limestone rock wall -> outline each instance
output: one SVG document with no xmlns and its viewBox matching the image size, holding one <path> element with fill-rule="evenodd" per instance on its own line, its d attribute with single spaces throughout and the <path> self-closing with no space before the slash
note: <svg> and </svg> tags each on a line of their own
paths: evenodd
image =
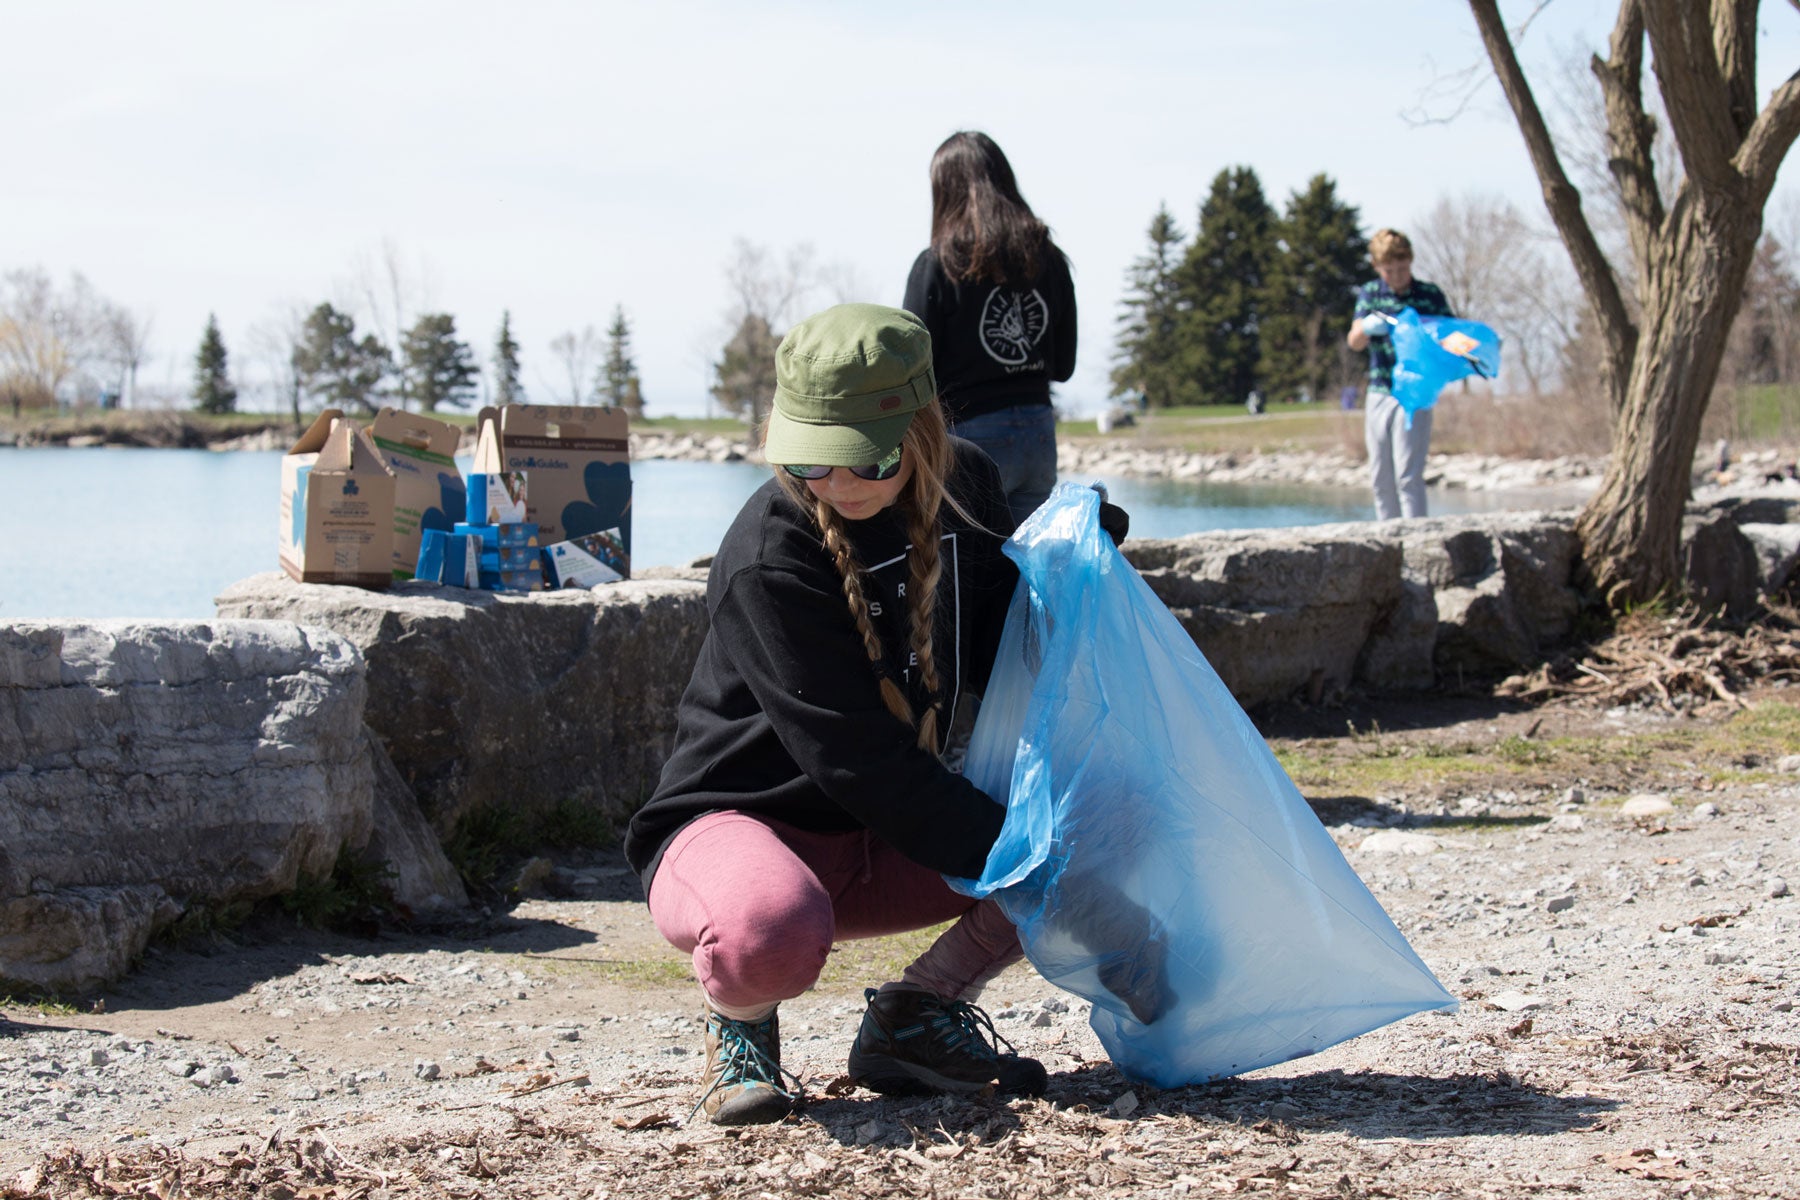
<svg viewBox="0 0 1800 1200">
<path fill-rule="evenodd" d="M 119 976 L 152 934 L 192 904 L 252 901 L 290 890 L 300 875 L 329 873 L 342 846 L 365 844 L 371 835 L 372 773 L 363 731 L 364 664 L 352 644 L 331 632 L 282 622 L 94 622 L 19 622 L 0 627 L 0 982 L 58 990 L 81 990 Z"/>
<path fill-rule="evenodd" d="M 598 810 L 619 824 L 654 787 L 673 742 L 677 707 L 705 632 L 704 584 L 690 579 L 633 580 L 598 588 L 506 596 L 409 582 L 386 592 L 296 583 L 279 572 L 240 581 L 216 599 L 220 616 L 278 619 L 329 627 L 354 644 L 368 664 L 368 719 L 428 821 L 446 839 L 469 814 L 505 808 L 531 818 L 565 805 Z"/>
</svg>

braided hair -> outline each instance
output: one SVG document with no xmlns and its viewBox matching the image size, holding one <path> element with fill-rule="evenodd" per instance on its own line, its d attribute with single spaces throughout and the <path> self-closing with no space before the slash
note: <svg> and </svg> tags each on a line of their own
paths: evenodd
<svg viewBox="0 0 1800 1200">
<path fill-rule="evenodd" d="M 939 752 L 940 731 L 949 718 L 941 712 L 940 677 L 935 658 L 934 636 L 937 592 L 942 577 L 940 513 L 946 504 L 964 520 L 976 522 L 946 489 L 954 461 L 947 428 L 939 404 L 935 401 L 916 412 L 902 442 L 912 473 L 896 504 L 905 515 L 910 543 L 908 597 L 909 646 L 917 662 L 924 691 L 931 698 L 924 714 L 915 714 L 903 690 L 886 669 L 883 649 L 864 590 L 864 568 L 857 560 L 843 517 L 788 473 L 779 469 L 774 474 L 784 492 L 810 516 L 838 573 L 849 612 L 877 678 L 883 703 L 896 718 L 917 733 L 917 745 L 935 754 Z"/>
</svg>

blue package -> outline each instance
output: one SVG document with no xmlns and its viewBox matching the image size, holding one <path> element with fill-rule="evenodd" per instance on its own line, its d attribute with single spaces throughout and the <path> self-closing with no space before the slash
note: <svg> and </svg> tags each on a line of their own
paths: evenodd
<svg viewBox="0 0 1800 1200">
<path fill-rule="evenodd" d="M 503 571 L 540 570 L 540 551 L 534 547 L 524 546 L 505 546 L 494 549 L 482 549 L 479 555 L 479 568 L 483 571 L 496 572 Z"/>
<path fill-rule="evenodd" d="M 441 529 L 427 528 L 422 531 L 419 556 L 414 577 L 420 580 L 474 589 L 478 582 L 477 541 L 466 535 L 447 532 Z"/>
<path fill-rule="evenodd" d="M 484 569 L 479 572 L 479 585 L 483 590 L 513 592 L 525 592 L 543 590 L 543 576 L 540 569 L 534 567 L 528 570 L 492 570 Z"/>
<path fill-rule="evenodd" d="M 1093 1002 L 1090 1024 L 1123 1073 L 1164 1088 L 1226 1077 L 1308 1054 L 1414 1013 L 1456 1006 L 1355 873 L 1194 642 L 1099 527 L 1097 492 L 1064 482 L 1005 545 L 1022 574 L 965 761 L 965 776 L 1008 806 L 1004 825 L 979 880 L 949 880 L 966 895 L 992 895 L 1018 927 L 1027 956 L 1046 979 Z"/>
<path fill-rule="evenodd" d="M 505 523 L 496 525 L 459 522 L 454 525 L 454 532 L 478 538 L 484 550 L 493 550 L 505 547 L 536 547 L 539 527 L 536 523 L 526 522 Z"/>
<path fill-rule="evenodd" d="M 1494 379 L 1500 367 L 1501 339 L 1490 327 L 1477 322 L 1452 318 L 1422 318 L 1409 306 L 1396 316 L 1390 335 L 1395 356 L 1391 393 L 1405 411 L 1409 429 L 1413 413 L 1432 407 L 1447 384 L 1472 375 Z"/>
</svg>

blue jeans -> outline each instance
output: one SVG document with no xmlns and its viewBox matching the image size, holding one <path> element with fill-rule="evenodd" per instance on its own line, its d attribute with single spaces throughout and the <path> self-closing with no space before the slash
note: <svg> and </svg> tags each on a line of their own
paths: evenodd
<svg viewBox="0 0 1800 1200">
<path fill-rule="evenodd" d="M 1048 403 L 1017 406 L 967 418 L 951 425 L 951 432 L 978 445 L 997 465 L 1007 502 L 1016 523 L 1021 522 L 1046 499 L 1058 480 L 1054 412 Z"/>
</svg>

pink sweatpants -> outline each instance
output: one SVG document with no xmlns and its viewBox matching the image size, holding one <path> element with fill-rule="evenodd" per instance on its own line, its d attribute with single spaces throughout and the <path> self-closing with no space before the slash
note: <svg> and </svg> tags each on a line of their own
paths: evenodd
<svg viewBox="0 0 1800 1200">
<path fill-rule="evenodd" d="M 992 901 L 977 902 L 950 889 L 940 874 L 913 862 L 870 833 L 814 833 L 737 811 L 719 811 L 690 822 L 672 840 L 655 872 L 648 903 L 658 931 L 675 947 L 691 954 L 696 975 L 709 997 L 732 1008 L 749 1009 L 800 995 L 816 982 L 834 942 L 913 930 L 961 918 L 904 972 L 903 982 L 951 998 L 969 996 L 1022 955 L 1015 929 Z"/>
</svg>

